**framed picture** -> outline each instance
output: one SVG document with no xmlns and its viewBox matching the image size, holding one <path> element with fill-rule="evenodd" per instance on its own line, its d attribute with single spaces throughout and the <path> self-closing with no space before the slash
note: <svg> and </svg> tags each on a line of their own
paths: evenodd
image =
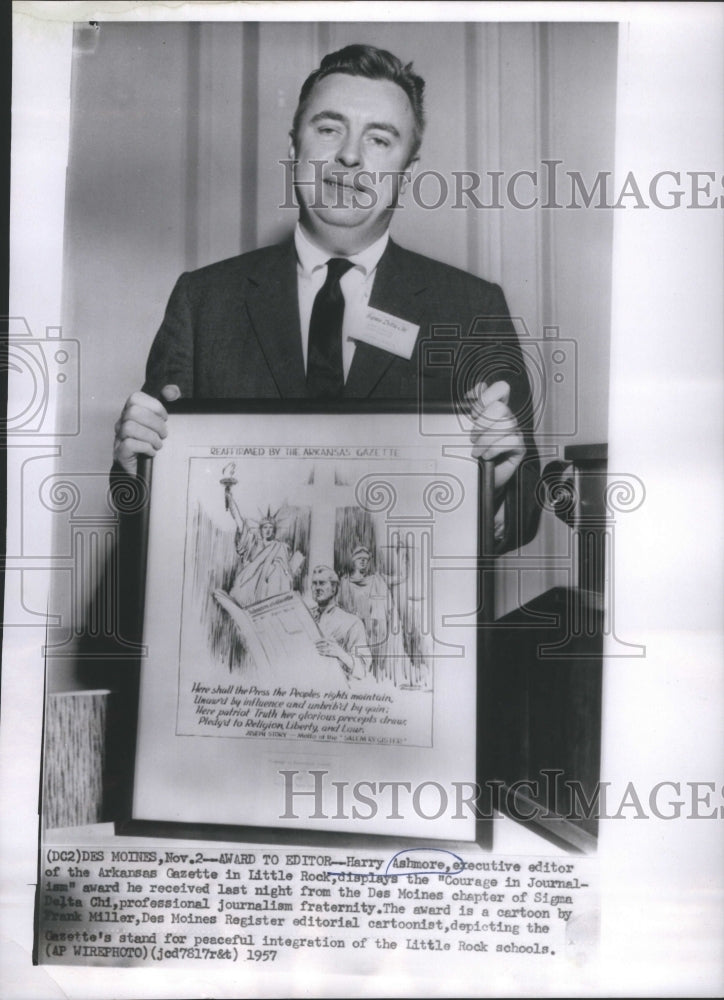
<svg viewBox="0 0 724 1000">
<path fill-rule="evenodd" d="M 294 403 L 235 404 L 214 413 L 188 402 L 171 408 L 165 445 L 143 471 L 148 491 L 140 684 L 132 816 L 135 821 L 291 831 L 299 842 L 300 831 L 468 842 L 479 838 L 473 800 L 482 745 L 479 679 L 484 660 L 480 625 L 490 613 L 491 544 L 487 551 L 483 464 L 473 458 L 465 422 L 451 412 L 375 411 L 353 404 L 325 409 Z"/>
</svg>

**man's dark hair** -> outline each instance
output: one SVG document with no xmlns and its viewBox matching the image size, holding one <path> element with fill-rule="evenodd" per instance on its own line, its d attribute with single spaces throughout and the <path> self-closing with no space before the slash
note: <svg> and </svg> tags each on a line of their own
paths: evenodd
<svg viewBox="0 0 724 1000">
<path fill-rule="evenodd" d="M 396 56 L 389 52 L 370 45 L 354 44 L 345 47 L 324 57 L 318 69 L 309 75 L 302 86 L 293 121 L 292 135 L 296 144 L 299 125 L 312 90 L 318 81 L 331 74 L 338 73 L 378 80 L 388 80 L 400 86 L 409 99 L 414 114 L 414 137 L 411 155 L 415 155 L 420 146 L 425 125 L 423 96 L 425 84 L 423 79 L 412 72 L 412 63 L 405 64 Z"/>
</svg>

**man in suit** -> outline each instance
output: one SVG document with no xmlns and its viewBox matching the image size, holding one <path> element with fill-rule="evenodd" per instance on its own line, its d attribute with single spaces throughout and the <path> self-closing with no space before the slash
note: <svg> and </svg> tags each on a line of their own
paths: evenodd
<svg viewBox="0 0 724 1000">
<path fill-rule="evenodd" d="M 500 287 L 402 248 L 389 239 L 388 229 L 400 195 L 415 168 L 424 128 L 423 81 L 393 55 L 370 46 L 352 45 L 328 56 L 303 84 L 289 139 L 299 217 L 293 239 L 182 275 L 175 287 L 149 357 L 143 390 L 130 396 L 116 426 L 115 471 L 134 474 L 138 454 L 154 455 L 167 433 L 164 402 L 180 398 L 272 398 L 367 399 L 376 404 L 404 400 L 422 406 L 436 401 L 468 408 L 473 420 L 473 454 L 495 461 L 496 541 L 499 552 L 522 545 L 536 533 L 538 513 L 533 494 L 539 466 L 532 433 L 529 383 L 517 338 Z M 436 326 L 455 331 L 454 364 L 429 362 L 421 346 Z"/>
</svg>

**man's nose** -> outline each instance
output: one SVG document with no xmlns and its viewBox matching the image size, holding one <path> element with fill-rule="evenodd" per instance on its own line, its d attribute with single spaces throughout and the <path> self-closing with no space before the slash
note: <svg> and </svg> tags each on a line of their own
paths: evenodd
<svg viewBox="0 0 724 1000">
<path fill-rule="evenodd" d="M 337 152 L 336 159 L 346 167 L 353 167 L 361 164 L 361 141 L 359 136 L 349 133 L 345 137 Z"/>
</svg>

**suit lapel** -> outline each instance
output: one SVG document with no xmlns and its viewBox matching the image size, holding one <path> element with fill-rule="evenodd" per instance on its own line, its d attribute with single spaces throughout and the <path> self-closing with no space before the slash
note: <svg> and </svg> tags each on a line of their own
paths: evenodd
<svg viewBox="0 0 724 1000">
<path fill-rule="evenodd" d="M 306 395 L 306 381 L 302 351 L 297 288 L 297 261 L 294 243 L 292 239 L 274 248 L 274 255 L 266 256 L 248 276 L 244 296 L 249 318 L 281 398 L 298 398 Z M 369 305 L 375 308 L 419 325 L 422 318 L 425 283 L 409 254 L 390 240 L 377 268 Z M 363 398 L 369 396 L 397 356 L 359 341 L 343 393 L 346 397 Z"/>
<path fill-rule="evenodd" d="M 425 289 L 425 282 L 415 268 L 409 255 L 390 240 L 377 268 L 369 304 L 372 307 L 419 325 L 421 321 L 423 304 L 420 294 Z M 362 342 L 358 342 L 344 391 L 346 397 L 368 397 L 397 356 L 391 353 Z"/>
<path fill-rule="evenodd" d="M 269 258 L 247 277 L 246 307 L 260 346 L 281 398 L 305 396 L 306 391 L 305 376 L 301 340 L 297 287 L 297 262 L 293 239 L 275 248 L 278 256 Z"/>
</svg>

